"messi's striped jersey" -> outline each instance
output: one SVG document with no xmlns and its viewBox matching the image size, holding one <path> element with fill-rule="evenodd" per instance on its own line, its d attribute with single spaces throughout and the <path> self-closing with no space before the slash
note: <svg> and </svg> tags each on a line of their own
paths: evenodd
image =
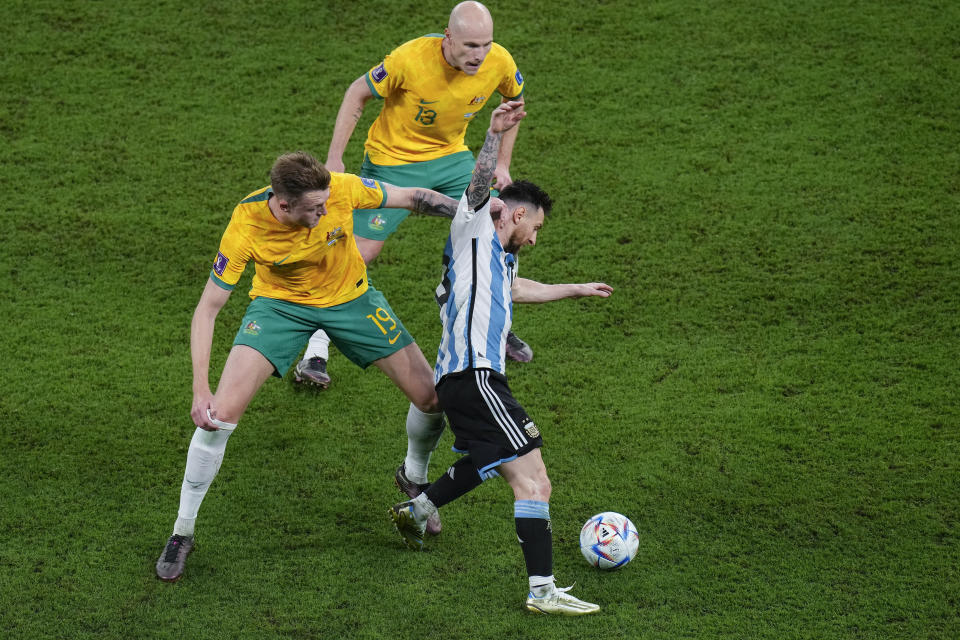
<svg viewBox="0 0 960 640">
<path fill-rule="evenodd" d="M 470 369 L 487 368 L 505 374 L 505 344 L 512 320 L 512 284 L 517 272 L 516 256 L 506 251 L 501 244 L 489 211 L 490 199 L 475 211 L 470 210 L 464 194 L 453 221 L 443 255 L 444 277 L 436 292 L 443 329 L 435 370 L 435 383 L 439 382 L 445 375 Z"/>
</svg>

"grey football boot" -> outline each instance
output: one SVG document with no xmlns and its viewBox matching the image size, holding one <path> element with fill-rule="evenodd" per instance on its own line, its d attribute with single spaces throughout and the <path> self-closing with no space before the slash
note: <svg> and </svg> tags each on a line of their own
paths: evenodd
<svg viewBox="0 0 960 640">
<path fill-rule="evenodd" d="M 322 390 L 328 388 L 331 382 L 331 378 L 327 372 L 327 361 L 321 357 L 317 356 L 308 359 L 304 359 L 298 362 L 294 371 L 294 382 L 310 385 Z"/>
<path fill-rule="evenodd" d="M 530 362 L 533 357 L 533 352 L 531 347 L 524 341 L 511 331 L 507 334 L 506 349 L 506 354 L 507 358 L 523 363 Z"/>
<path fill-rule="evenodd" d="M 184 571 L 186 558 L 194 548 L 194 537 L 174 534 L 169 539 L 156 564 L 156 574 L 159 579 L 168 582 L 177 582 L 182 576 Z"/>
</svg>

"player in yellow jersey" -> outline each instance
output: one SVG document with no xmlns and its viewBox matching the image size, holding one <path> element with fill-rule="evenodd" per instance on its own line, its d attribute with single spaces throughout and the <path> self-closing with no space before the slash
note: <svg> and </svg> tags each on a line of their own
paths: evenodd
<svg viewBox="0 0 960 640">
<path fill-rule="evenodd" d="M 249 194 L 236 208 L 224 233 L 210 275 L 193 316 L 191 328 L 191 353 L 193 368 L 193 398 L 191 416 L 197 428 L 190 443 L 175 529 L 156 565 L 156 574 L 165 581 L 180 579 L 187 556 L 193 547 L 194 524 L 201 502 L 218 471 L 228 439 L 259 388 L 271 375 L 283 377 L 312 333 L 322 326 L 347 358 L 364 368 L 371 364 L 382 370 L 410 400 L 407 421 L 409 430 L 431 433 L 434 447 L 444 427 L 433 382 L 433 372 L 416 343 L 379 292 L 367 283 L 366 267 L 353 238 L 353 210 L 390 207 L 452 217 L 458 202 L 437 192 L 421 188 L 400 188 L 369 178 L 330 172 L 310 155 L 300 152 L 279 157 L 270 172 L 271 185 Z M 256 265 L 249 305 L 223 369 L 215 395 L 209 389 L 208 371 L 215 320 L 249 261 Z M 431 447 L 422 461 L 424 474 Z"/>
<path fill-rule="evenodd" d="M 367 102 L 372 98 L 382 100 L 381 112 L 369 129 L 360 175 L 400 186 L 429 188 L 458 199 L 469 184 L 475 161 L 464 142 L 466 128 L 496 91 L 504 101 L 523 101 L 524 79 L 508 51 L 493 41 L 493 21 L 488 9 L 478 2 L 461 2 L 453 10 L 443 35 L 430 35 L 414 39 L 394 49 L 379 64 L 355 80 L 346 91 L 339 110 L 325 163 L 333 171 L 344 171 L 343 153 Z M 378 256 L 385 241 L 407 215 L 403 210 L 392 216 L 380 210 L 355 210 L 354 231 L 361 255 L 368 264 Z M 325 389 L 331 381 L 326 369 L 329 339 L 320 331 L 310 341 L 303 359 L 296 367 L 296 379 Z M 509 171 L 517 126 L 504 134 L 495 172 L 496 188 L 503 188 L 512 181 Z M 508 336 L 507 357 L 527 363 L 534 354 L 528 345 L 512 333 Z M 414 483 L 426 483 L 426 478 L 404 477 L 401 469 L 396 479 L 415 493 Z"/>
</svg>

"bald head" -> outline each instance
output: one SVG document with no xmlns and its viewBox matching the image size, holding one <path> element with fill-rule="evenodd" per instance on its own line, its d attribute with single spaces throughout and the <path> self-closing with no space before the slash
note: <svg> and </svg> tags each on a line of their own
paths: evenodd
<svg viewBox="0 0 960 640">
<path fill-rule="evenodd" d="M 479 70 L 493 43 L 493 20 L 487 8 L 479 2 L 467 1 L 456 5 L 450 15 L 448 26 L 445 30 L 442 48 L 444 57 L 451 66 L 469 75 L 475 75 Z"/>
<path fill-rule="evenodd" d="M 452 33 L 459 34 L 468 30 L 485 31 L 492 39 L 493 21 L 490 12 L 482 3 L 474 1 L 464 1 L 455 6 L 450 15 L 448 29 Z"/>
</svg>

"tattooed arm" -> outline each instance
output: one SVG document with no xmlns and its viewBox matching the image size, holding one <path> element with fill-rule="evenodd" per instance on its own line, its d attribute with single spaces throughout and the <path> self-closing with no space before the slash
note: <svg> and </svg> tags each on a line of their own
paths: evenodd
<svg viewBox="0 0 960 640">
<path fill-rule="evenodd" d="M 497 157 L 503 133 L 495 133 L 488 130 L 484 143 L 478 155 L 475 167 L 471 181 L 466 191 L 467 199 L 470 209 L 475 210 L 489 198 L 492 181 L 497 162 Z"/>
<path fill-rule="evenodd" d="M 472 180 L 467 189 L 468 204 L 473 210 L 484 203 L 489 196 L 490 187 L 496 166 L 498 150 L 503 133 L 513 127 L 526 115 L 521 102 L 512 101 L 500 105 L 493 112 L 490 126 L 483 147 L 479 153 Z M 457 212 L 459 201 L 429 189 L 412 187 L 408 188 L 397 187 L 386 183 L 381 183 L 385 192 L 386 198 L 382 206 L 388 208 L 401 208 L 428 215 L 453 218 Z"/>
<path fill-rule="evenodd" d="M 387 197 L 382 207 L 408 209 L 414 212 L 434 216 L 439 216 L 453 218 L 457 211 L 458 201 L 435 191 L 422 188 L 402 188 L 385 183 L 381 183 Z"/>
<path fill-rule="evenodd" d="M 491 124 L 482 147 L 478 155 L 472 179 L 466 191 L 468 203 L 471 209 L 475 209 L 484 203 L 489 196 L 490 188 L 497 165 L 497 159 L 502 139 L 503 133 L 515 127 L 526 114 L 522 101 L 512 101 L 503 103 L 494 110 L 491 116 Z"/>
</svg>

